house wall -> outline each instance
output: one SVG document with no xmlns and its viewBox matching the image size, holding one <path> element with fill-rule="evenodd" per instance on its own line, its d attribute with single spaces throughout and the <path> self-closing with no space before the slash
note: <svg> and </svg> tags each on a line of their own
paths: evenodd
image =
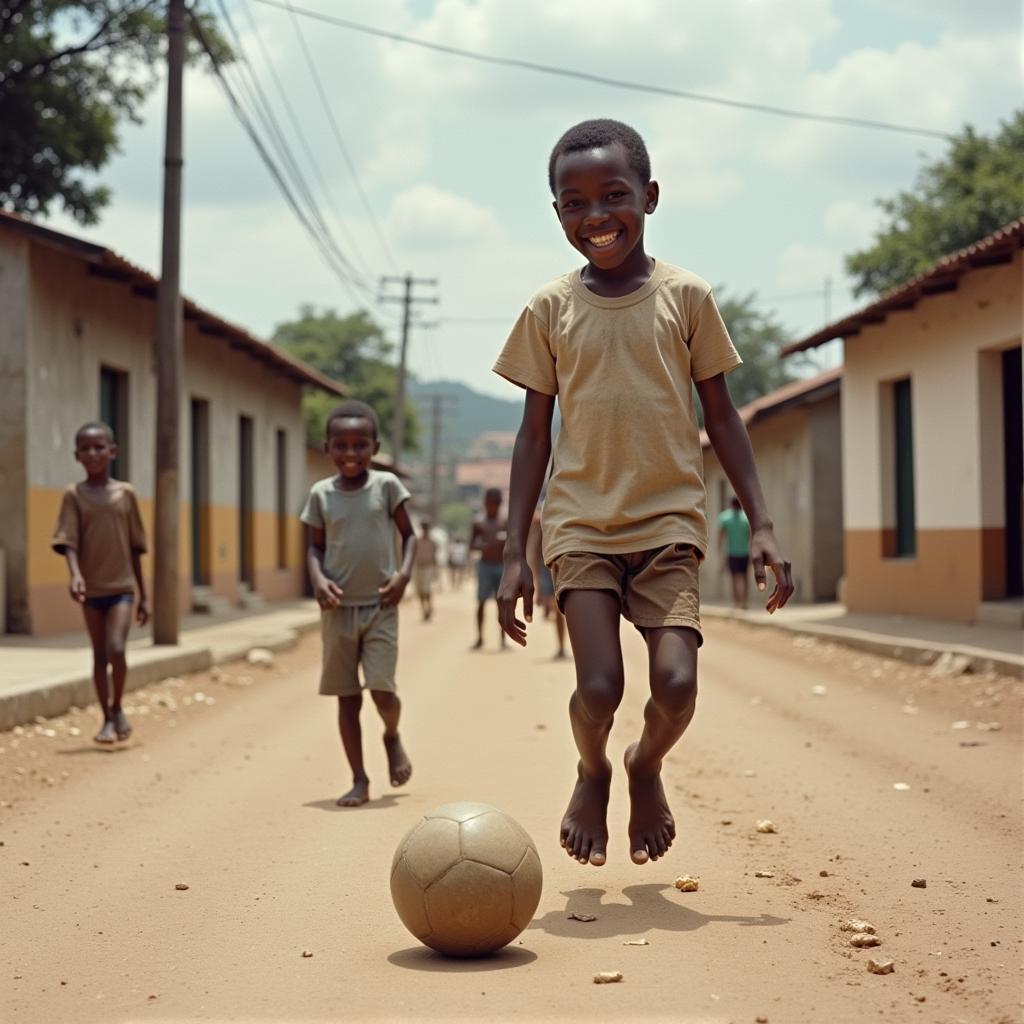
<svg viewBox="0 0 1024 1024">
<path fill-rule="evenodd" d="M 129 373 L 128 477 L 138 493 L 147 530 L 152 539 L 154 483 L 155 401 L 151 346 L 155 331 L 155 301 L 133 293 L 125 284 L 92 275 L 83 261 L 44 246 L 31 245 L 29 307 L 32 330 L 27 369 L 27 499 L 28 601 L 34 633 L 50 633 L 81 628 L 80 612 L 66 596 L 66 567 L 48 545 L 64 486 L 82 475 L 73 458 L 73 433 L 82 422 L 99 417 L 99 370 L 102 364 Z M 251 416 L 254 426 L 254 590 L 270 600 L 300 595 L 301 536 L 297 516 L 302 502 L 305 465 L 300 386 L 222 338 L 201 333 L 195 322 L 185 322 L 184 377 L 180 413 L 180 609 L 191 607 L 190 400 L 195 397 L 209 400 L 209 582 L 215 592 L 234 602 L 239 597 L 239 415 Z M 275 454 L 278 428 L 287 434 L 288 504 L 285 568 L 278 568 Z M 145 574 L 151 573 L 151 557 L 144 558 Z"/>
<path fill-rule="evenodd" d="M 842 415 L 847 606 L 854 611 L 906 614 L 965 622 L 973 621 L 979 600 L 996 595 L 1004 542 L 1001 397 L 999 389 L 998 351 L 1021 344 L 1021 251 L 1011 264 L 974 270 L 962 277 L 956 290 L 922 299 L 913 309 L 895 313 L 846 341 Z M 886 531 L 892 529 L 888 495 L 891 471 L 886 424 L 886 385 L 905 376 L 911 379 L 917 552 L 914 557 L 888 558 L 883 555 Z"/>
</svg>

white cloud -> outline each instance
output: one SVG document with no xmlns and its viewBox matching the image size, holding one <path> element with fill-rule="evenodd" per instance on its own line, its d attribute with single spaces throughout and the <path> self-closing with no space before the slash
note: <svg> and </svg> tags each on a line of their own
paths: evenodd
<svg viewBox="0 0 1024 1024">
<path fill-rule="evenodd" d="M 494 212 L 466 198 L 444 190 L 430 184 L 422 183 L 409 188 L 395 196 L 384 222 L 385 231 L 400 244 L 413 249 L 436 249 L 483 241 L 496 242 L 501 238 L 502 232 Z"/>
</svg>

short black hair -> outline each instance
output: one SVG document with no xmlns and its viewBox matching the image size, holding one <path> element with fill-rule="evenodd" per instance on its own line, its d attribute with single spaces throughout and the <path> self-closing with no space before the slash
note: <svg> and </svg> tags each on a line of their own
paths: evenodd
<svg viewBox="0 0 1024 1024">
<path fill-rule="evenodd" d="M 626 151 L 630 167 L 636 172 L 644 187 L 651 181 L 651 168 L 649 155 L 643 139 L 636 130 L 622 122 L 610 119 L 593 119 L 578 123 L 566 131 L 554 146 L 549 159 L 549 185 L 553 195 L 555 190 L 555 166 L 559 156 L 620 143 Z"/>
<path fill-rule="evenodd" d="M 353 399 L 340 403 L 329 413 L 325 425 L 325 436 L 329 436 L 332 422 L 337 419 L 350 418 L 366 419 L 371 424 L 374 438 L 379 439 L 380 427 L 379 420 L 375 411 L 367 403 Z"/>
<path fill-rule="evenodd" d="M 484 499 L 485 503 L 491 501 L 495 501 L 501 503 L 503 499 L 503 495 L 501 489 L 496 487 L 492 487 L 485 490 Z"/>
<path fill-rule="evenodd" d="M 81 435 L 88 431 L 100 431 L 104 433 L 109 443 L 115 443 L 115 436 L 111 426 L 101 420 L 85 422 L 77 430 L 75 434 L 75 441 L 76 445 Z"/>
</svg>

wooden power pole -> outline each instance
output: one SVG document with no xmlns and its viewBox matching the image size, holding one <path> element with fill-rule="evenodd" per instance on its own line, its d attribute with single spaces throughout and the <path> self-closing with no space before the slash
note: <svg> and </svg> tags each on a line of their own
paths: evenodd
<svg viewBox="0 0 1024 1024">
<path fill-rule="evenodd" d="M 399 465 L 404 445 L 407 352 L 412 308 L 413 304 L 419 302 L 436 303 L 440 300 L 435 296 L 414 296 L 413 291 L 416 285 L 437 287 L 437 279 L 414 278 L 410 273 L 402 277 L 385 276 L 381 278 L 382 287 L 390 283 L 398 283 L 403 285 L 403 294 L 399 296 L 381 295 L 381 301 L 399 302 L 403 303 L 403 313 L 399 360 L 397 370 L 391 440 L 391 450 L 395 468 Z"/>
<path fill-rule="evenodd" d="M 155 644 L 177 644 L 179 628 L 178 588 L 179 584 L 179 502 L 180 404 L 182 369 L 183 324 L 180 288 L 180 253 L 182 154 L 182 86 L 185 40 L 185 0 L 167 0 L 168 51 L 166 132 L 165 138 L 162 255 L 157 304 L 157 330 L 155 346 L 156 384 L 155 504 L 153 559 L 153 639 Z"/>
<path fill-rule="evenodd" d="M 429 506 L 431 522 L 437 526 L 440 501 L 440 446 L 443 417 L 445 413 L 445 402 L 455 402 L 454 396 L 436 394 L 429 397 L 432 407 L 431 416 L 430 476 L 429 481 Z"/>
</svg>

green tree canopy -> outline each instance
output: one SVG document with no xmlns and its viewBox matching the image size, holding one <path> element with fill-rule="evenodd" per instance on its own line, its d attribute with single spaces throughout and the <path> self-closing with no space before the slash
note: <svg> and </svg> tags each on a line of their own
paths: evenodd
<svg viewBox="0 0 1024 1024">
<path fill-rule="evenodd" d="M 784 385 L 794 379 L 791 363 L 779 358 L 779 350 L 791 339 L 785 328 L 770 314 L 758 309 L 756 292 L 738 297 L 731 296 L 719 289 L 716 295 L 720 311 L 733 341 L 743 360 L 743 364 L 730 371 L 726 378 L 735 406 L 741 406 Z"/>
<path fill-rule="evenodd" d="M 943 256 L 964 247 L 1024 214 L 1024 110 L 1016 112 L 992 137 L 981 136 L 968 126 L 954 138 L 945 156 L 922 166 L 913 189 L 878 201 L 888 220 L 870 247 L 846 257 L 846 270 L 853 278 L 856 295 L 883 293 L 918 273 Z"/>
<path fill-rule="evenodd" d="M 0 0 L 0 207 L 24 214 L 45 214 L 56 199 L 81 224 L 93 224 L 110 198 L 110 190 L 92 179 L 118 149 L 118 122 L 124 118 L 138 122 L 140 107 L 157 82 L 166 33 L 165 0 Z M 210 17 L 198 14 L 206 37 L 221 60 L 232 56 Z M 198 56 L 198 46 L 190 42 L 189 57 Z"/>
<path fill-rule="evenodd" d="M 311 304 L 300 307 L 298 319 L 280 324 L 274 330 L 272 340 L 298 357 L 346 386 L 351 396 L 366 402 L 377 412 L 381 425 L 382 441 L 389 444 L 393 419 L 396 368 L 391 361 L 393 348 L 380 327 L 365 310 L 341 317 L 332 309 L 316 310 Z M 315 445 L 323 441 L 326 416 L 338 400 L 334 396 L 321 392 L 311 392 L 305 396 L 303 409 L 308 440 Z M 418 450 L 419 426 L 415 405 L 407 400 L 405 407 L 405 425 L 404 448 L 408 451 Z"/>
</svg>

